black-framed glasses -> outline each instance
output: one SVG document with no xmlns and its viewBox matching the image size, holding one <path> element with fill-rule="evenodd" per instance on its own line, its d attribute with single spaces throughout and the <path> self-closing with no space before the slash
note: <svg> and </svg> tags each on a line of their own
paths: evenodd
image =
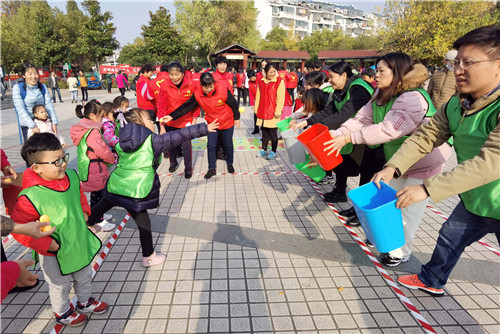
<svg viewBox="0 0 500 334">
<path fill-rule="evenodd" d="M 68 162 L 69 160 L 69 153 L 65 153 L 65 154 L 63 157 L 51 162 L 38 162 L 33 164 L 33 165 L 48 164 L 52 164 L 56 166 L 56 167 L 60 167 L 62 166 L 64 162 Z"/>
<path fill-rule="evenodd" d="M 463 58 L 459 59 L 456 59 L 450 62 L 454 68 L 462 67 L 460 68 L 465 69 L 466 69 L 475 64 L 478 63 L 497 60 L 498 59 L 494 59 L 478 60 L 476 61 L 469 58 Z"/>
</svg>

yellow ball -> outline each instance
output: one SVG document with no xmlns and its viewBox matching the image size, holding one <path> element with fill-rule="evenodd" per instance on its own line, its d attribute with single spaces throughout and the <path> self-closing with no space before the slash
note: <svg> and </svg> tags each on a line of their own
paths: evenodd
<svg viewBox="0 0 500 334">
<path fill-rule="evenodd" d="M 239 112 L 242 113 L 246 110 L 245 109 L 244 107 L 239 107 Z"/>
<path fill-rule="evenodd" d="M 47 215 L 41 215 L 39 221 L 42 222 L 50 222 L 50 217 Z"/>
<path fill-rule="evenodd" d="M 6 183 L 12 183 L 12 180 L 10 178 L 6 178 L 2 180 Z"/>
<path fill-rule="evenodd" d="M 43 232 L 47 232 L 51 230 L 52 228 L 52 226 L 48 225 L 41 228 L 42 233 Z"/>
</svg>

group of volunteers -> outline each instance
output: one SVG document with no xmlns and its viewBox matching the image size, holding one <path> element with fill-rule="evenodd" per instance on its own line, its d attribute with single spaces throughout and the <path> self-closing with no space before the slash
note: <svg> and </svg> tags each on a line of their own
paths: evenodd
<svg viewBox="0 0 500 334">
<path fill-rule="evenodd" d="M 442 228 L 431 259 L 418 274 L 399 277 L 398 281 L 408 288 L 421 290 L 440 296 L 450 274 L 465 248 L 488 233 L 495 233 L 500 240 L 500 55 L 500 26 L 487 26 L 472 31 L 455 41 L 456 58 L 449 63 L 455 76 L 457 93 L 436 110 L 430 96 L 422 87 L 428 76 L 427 68 L 404 53 L 388 53 L 377 59 L 375 75 L 366 69 L 360 77 L 354 75 L 350 64 L 341 62 L 309 72 L 301 77 L 292 75 L 275 63 L 265 60 L 259 70 L 238 71 L 237 79 L 238 100 L 246 101 L 244 86 L 248 86 L 249 104 L 255 112 L 254 133 L 262 132 L 262 149 L 257 156 L 270 160 L 276 159 L 278 142 L 277 122 L 291 117 L 290 129 L 297 130 L 319 123 L 328 127 L 333 139 L 323 144 L 329 156 L 341 154 L 344 162 L 328 173 L 323 184 L 335 183 L 333 189 L 324 196 L 327 202 L 346 202 L 347 178 L 359 175 L 359 184 L 384 181 L 397 191 L 397 205 L 402 211 L 406 244 L 402 247 L 383 256 L 382 264 L 396 266 L 410 259 L 414 239 L 429 198 L 437 202 L 454 195 L 460 195 L 460 202 Z M 138 225 L 143 267 L 158 265 L 165 261 L 166 256 L 155 252 L 148 209 L 159 207 L 160 181 L 156 171 L 163 155 L 169 156 L 170 172 L 177 171 L 179 155 L 184 155 L 184 177 L 189 180 L 193 176 L 192 139 L 207 136 L 208 169 L 204 179 L 215 177 L 218 153 L 222 150 L 229 174 L 234 172 L 234 152 L 232 140 L 235 126 L 240 127 L 239 103 L 234 96 L 233 74 L 227 71 L 228 60 L 217 56 L 215 72 L 191 73 L 176 61 L 164 66 L 153 80 L 155 66 L 148 64 L 143 66 L 136 84 L 137 108 L 129 108 L 129 101 L 122 95 L 109 102 L 90 101 L 76 107 L 76 114 L 81 120 L 70 128 L 70 135 L 78 153 L 78 173 L 67 168 L 69 159 L 57 130 L 58 122 L 49 94 L 39 81 L 37 67 L 26 65 L 23 81 L 14 87 L 16 109 L 26 141 L 20 153 L 28 166 L 23 176 L 23 188 L 10 218 L 19 225 L 38 221 L 41 215 L 48 215 L 53 229 L 50 235 L 32 236 L 12 233 L 15 239 L 35 251 L 49 288 L 50 299 L 58 324 L 78 326 L 87 320 L 86 313 L 104 313 L 109 305 L 91 296 L 91 263 L 102 244 L 94 233 L 114 229 L 106 212 L 115 206 L 124 207 Z M 441 173 L 451 152 L 452 144 L 459 163 L 452 171 Z M 348 218 L 347 225 L 360 225 L 353 208 L 339 212 Z M 71 307 L 69 296 L 72 281 L 78 301 L 76 308 Z M 202 112 L 207 122 L 196 124 Z M 87 200 L 84 192 L 90 192 L 90 206 Z"/>
</svg>

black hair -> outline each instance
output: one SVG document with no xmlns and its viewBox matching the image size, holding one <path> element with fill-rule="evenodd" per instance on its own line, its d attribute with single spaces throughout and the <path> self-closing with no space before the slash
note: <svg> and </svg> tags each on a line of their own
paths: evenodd
<svg viewBox="0 0 500 334">
<path fill-rule="evenodd" d="M 290 72 L 294 72 L 297 70 L 293 67 L 291 67 L 290 70 Z"/>
<path fill-rule="evenodd" d="M 141 68 L 139 72 L 139 74 L 143 74 L 149 72 L 154 72 L 156 68 L 155 67 L 155 66 L 150 63 L 145 63 Z"/>
<path fill-rule="evenodd" d="M 304 86 L 300 86 L 297 90 L 297 94 L 299 94 L 303 95 L 305 91 L 305 87 Z"/>
<path fill-rule="evenodd" d="M 253 76 L 256 76 L 256 74 L 254 70 L 250 69 L 247 71 L 247 77 L 250 78 Z"/>
<path fill-rule="evenodd" d="M 19 80 L 25 83 L 25 89 L 27 89 L 26 86 L 27 85 L 25 81 L 24 76 L 28 70 L 29 69 L 34 69 L 37 73 L 38 75 L 38 67 L 30 63 L 23 63 L 22 68 L 21 74 L 24 77 Z M 42 84 L 40 81 L 40 79 L 38 79 L 37 85 L 41 92 L 42 88 Z"/>
<path fill-rule="evenodd" d="M 304 92 L 302 97 L 302 101 L 304 105 L 304 109 L 311 114 L 314 114 L 320 111 L 324 108 L 325 95 L 323 91 L 320 89 L 316 88 L 312 88 Z"/>
<path fill-rule="evenodd" d="M 43 152 L 52 151 L 57 151 L 63 149 L 59 140 L 54 134 L 47 132 L 43 133 L 34 133 L 24 144 L 21 150 L 21 156 L 28 166 L 31 166 L 35 163 L 40 162 L 41 156 Z"/>
<path fill-rule="evenodd" d="M 76 107 L 75 112 L 77 117 L 80 118 L 85 118 L 90 119 L 89 116 L 91 114 L 99 114 L 102 110 L 102 108 L 100 104 L 97 100 L 93 99 L 85 104 L 85 106 L 79 105 Z"/>
<path fill-rule="evenodd" d="M 318 59 L 316 60 L 312 63 L 312 67 L 315 69 L 317 68 L 321 69 L 323 65 L 322 61 Z"/>
<path fill-rule="evenodd" d="M 279 70 L 285 70 L 285 67 L 282 65 L 280 65 L 279 68 Z"/>
<path fill-rule="evenodd" d="M 267 63 L 264 69 L 264 70 L 266 73 L 272 68 L 276 69 L 277 71 L 278 69 L 278 67 L 276 63 L 270 62 L 271 63 Z"/>
<path fill-rule="evenodd" d="M 115 110 L 119 107 L 113 102 L 105 102 L 102 105 L 103 110 L 104 108 L 104 115 L 107 116 L 110 112 L 114 112 L 114 116 L 116 119 L 116 112 Z"/>
<path fill-rule="evenodd" d="M 122 74 L 122 70 L 119 70 L 118 73 L 119 75 Z"/>
<path fill-rule="evenodd" d="M 113 103 L 119 107 L 121 107 L 122 103 L 122 102 L 127 101 L 127 102 L 129 101 L 126 97 L 118 96 L 113 99 Z"/>
<path fill-rule="evenodd" d="M 168 72 L 169 66 L 168 64 L 163 64 L 162 66 L 161 64 L 160 71 L 161 72 Z"/>
<path fill-rule="evenodd" d="M 172 61 L 168 66 L 168 71 L 172 70 L 173 69 L 177 69 L 182 73 L 184 74 L 185 70 L 181 63 L 180 63 L 176 61 Z"/>
<path fill-rule="evenodd" d="M 353 75 L 352 68 L 350 64 L 346 62 L 341 61 L 334 64 L 329 67 L 329 70 L 340 75 L 341 75 L 346 72 L 347 78 L 351 78 Z"/>
<path fill-rule="evenodd" d="M 202 70 L 202 68 L 198 66 L 197 65 L 194 69 L 195 73 L 200 73 Z"/>
<path fill-rule="evenodd" d="M 491 25 L 475 29 L 469 32 L 455 41 L 453 45 L 453 49 L 458 50 L 462 46 L 474 45 L 481 49 L 491 60 L 495 60 L 500 58 L 500 26 L 496 25 Z"/>
<path fill-rule="evenodd" d="M 33 106 L 32 111 L 33 115 L 36 111 L 36 110 L 42 107 L 46 109 L 45 106 L 46 105 L 41 104 L 37 104 Z"/>
<path fill-rule="evenodd" d="M 305 85 L 315 86 L 319 86 L 318 87 L 322 85 L 324 81 L 323 76 L 320 71 L 313 71 L 308 73 L 307 73 L 305 77 Z"/>
<path fill-rule="evenodd" d="M 374 70 L 372 67 L 366 69 L 360 74 L 362 78 L 362 76 L 367 76 L 371 78 L 375 78 L 376 74 L 375 68 Z"/>
<path fill-rule="evenodd" d="M 229 64 L 229 63 L 226 57 L 222 56 L 217 56 L 215 60 L 215 64 L 216 66 L 221 63 L 224 63 Z"/>
<path fill-rule="evenodd" d="M 214 84 L 215 81 L 211 73 L 206 72 L 202 74 L 201 73 L 200 80 L 201 86 L 207 87 L 208 86 L 212 84 Z"/>
<path fill-rule="evenodd" d="M 393 78 L 391 83 L 388 87 L 383 89 L 379 89 L 377 95 L 373 97 L 382 104 L 386 103 L 393 97 L 399 94 L 402 90 L 402 84 L 404 76 L 414 68 L 415 62 L 412 57 L 404 53 L 398 53 L 389 53 L 381 57 L 377 61 L 377 67 L 380 62 L 383 61 L 386 63 L 391 70 L 393 74 Z"/>
</svg>

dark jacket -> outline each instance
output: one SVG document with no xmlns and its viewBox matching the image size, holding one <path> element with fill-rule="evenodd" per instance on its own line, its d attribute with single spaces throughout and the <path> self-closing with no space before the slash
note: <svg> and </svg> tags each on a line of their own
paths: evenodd
<svg viewBox="0 0 500 334">
<path fill-rule="evenodd" d="M 179 146 L 184 142 L 196 138 L 208 135 L 208 129 L 206 124 L 198 124 L 160 135 L 153 134 L 150 130 L 139 124 L 131 123 L 124 126 L 120 131 L 119 138 L 119 142 L 121 149 L 125 152 L 132 152 L 138 149 L 152 133 L 152 141 L 153 145 L 154 161 L 158 161 L 163 152 L 169 149 Z M 107 192 L 107 186 L 103 191 L 103 197 L 117 206 L 121 206 L 128 210 L 139 212 L 149 209 L 157 208 L 159 205 L 160 185 L 159 176 L 155 173 L 153 186 L 149 195 L 142 199 L 136 199 L 124 196 L 117 195 Z M 159 163 L 152 163 L 155 170 L 159 167 Z"/>
<path fill-rule="evenodd" d="M 54 89 L 59 87 L 58 82 L 59 82 L 59 78 L 57 76 L 53 77 L 50 75 L 47 82 L 48 82 L 48 86 L 50 89 Z"/>
</svg>

